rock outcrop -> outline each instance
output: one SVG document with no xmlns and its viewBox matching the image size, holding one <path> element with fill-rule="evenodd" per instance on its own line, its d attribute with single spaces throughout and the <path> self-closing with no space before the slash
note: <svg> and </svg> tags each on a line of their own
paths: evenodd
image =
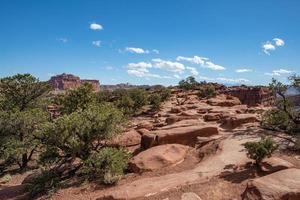
<svg viewBox="0 0 300 200">
<path fill-rule="evenodd" d="M 147 171 L 151 171 L 162 168 L 176 165 L 184 160 L 185 157 L 189 148 L 190 147 L 178 144 L 166 144 L 164 145 L 157 146 L 146 150 L 133 157 L 130 162 L 129 165 L 130 170 L 137 173 L 140 172 Z"/>
<path fill-rule="evenodd" d="M 165 130 L 161 130 L 151 131 L 148 133 L 143 135 L 141 141 L 141 146 L 146 149 L 151 147 L 153 146 L 165 144 L 174 144 L 172 143 L 187 145 L 191 146 L 195 146 L 197 139 L 198 136 L 203 137 L 207 137 L 218 134 L 218 128 L 213 126 L 189 126 L 187 127 L 181 127 Z"/>
<path fill-rule="evenodd" d="M 100 90 L 100 84 L 98 80 L 82 80 L 77 76 L 75 76 L 71 74 L 67 74 L 63 73 L 64 74 L 53 76 L 52 76 L 48 82 L 50 83 L 55 90 L 62 90 L 75 89 L 79 87 L 83 84 L 85 83 L 89 83 L 92 84 L 94 91 L 96 91 L 96 92 Z"/>
<path fill-rule="evenodd" d="M 291 168 L 291 169 L 282 170 L 263 177 L 257 178 L 253 180 L 248 183 L 247 187 L 242 196 L 244 200 L 300 200 L 300 169 Z"/>
<path fill-rule="evenodd" d="M 229 95 L 236 97 L 244 104 L 251 106 L 255 106 L 255 105 L 259 104 L 267 106 L 272 105 L 274 104 L 275 98 L 272 92 L 269 88 L 265 87 L 245 87 L 247 86 L 241 87 L 242 86 L 238 87 L 230 87 L 223 91 L 222 92 Z"/>
<path fill-rule="evenodd" d="M 267 173 L 273 173 L 282 170 L 295 167 L 294 166 L 294 165 L 287 161 L 277 157 L 272 157 L 264 159 L 262 163 L 261 164 L 261 170 Z"/>
<path fill-rule="evenodd" d="M 238 127 L 242 125 L 243 124 L 249 123 L 253 123 L 257 121 L 257 119 L 255 115 L 251 114 L 239 114 L 241 115 L 231 116 L 233 117 L 224 118 L 222 121 L 222 127 L 226 128 L 227 129 L 233 129 Z"/>
<path fill-rule="evenodd" d="M 219 95 L 214 98 L 212 98 L 208 100 L 207 101 L 208 104 L 214 106 L 230 107 L 234 106 L 239 105 L 241 104 L 240 100 L 236 97 L 235 97 L 228 95 L 220 94 L 222 95 Z"/>
</svg>

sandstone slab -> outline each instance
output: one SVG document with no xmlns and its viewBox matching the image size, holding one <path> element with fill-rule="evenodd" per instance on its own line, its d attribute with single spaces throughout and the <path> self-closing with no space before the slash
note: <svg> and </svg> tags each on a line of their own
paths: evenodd
<svg viewBox="0 0 300 200">
<path fill-rule="evenodd" d="M 143 135 L 141 140 L 141 144 L 143 148 L 149 148 L 153 146 L 165 144 L 180 144 L 192 146 L 195 146 L 197 139 L 198 136 L 205 137 L 207 137 L 218 134 L 218 128 L 213 126 L 189 126 L 187 127 L 180 127 L 171 129 L 163 130 L 152 131 L 147 134 Z"/>
<path fill-rule="evenodd" d="M 277 157 L 272 157 L 264 159 L 262 163 L 261 164 L 261 170 L 268 173 L 273 173 L 282 170 L 295 167 L 294 166 L 294 165 L 287 161 Z"/>
<path fill-rule="evenodd" d="M 183 161 L 186 155 L 189 148 L 190 147 L 178 144 L 165 144 L 167 145 L 162 145 L 154 147 L 153 147 L 142 152 L 132 158 L 129 164 L 129 168 L 134 172 L 152 171 L 166 167 L 171 166 L 173 166 Z"/>
<path fill-rule="evenodd" d="M 243 194 L 243 200 L 300 200 L 300 169 L 291 168 L 291 169 L 282 170 L 263 177 L 257 178 L 249 182 L 246 189 Z"/>
</svg>

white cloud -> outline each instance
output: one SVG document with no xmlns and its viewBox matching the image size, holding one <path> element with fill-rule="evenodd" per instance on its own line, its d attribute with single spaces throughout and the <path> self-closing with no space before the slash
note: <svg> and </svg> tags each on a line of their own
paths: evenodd
<svg viewBox="0 0 300 200">
<path fill-rule="evenodd" d="M 132 53 L 141 54 L 148 54 L 149 52 L 149 50 L 145 50 L 141 48 L 133 47 L 127 47 L 126 46 L 125 51 Z"/>
<path fill-rule="evenodd" d="M 173 72 L 183 73 L 184 69 L 185 71 L 185 66 L 182 64 L 178 62 L 174 62 L 166 60 L 158 59 L 152 59 L 152 60 L 154 64 L 152 65 L 156 68 L 162 69 Z"/>
<path fill-rule="evenodd" d="M 278 38 L 274 38 L 273 37 L 272 42 L 268 41 L 264 43 L 263 42 L 262 48 L 263 52 L 268 55 L 270 55 L 270 51 L 274 51 L 276 50 L 276 46 L 280 47 L 285 45 L 285 43 L 283 39 Z"/>
<path fill-rule="evenodd" d="M 273 51 L 277 48 L 270 42 L 268 41 L 262 45 L 263 52 L 268 55 L 270 55 L 269 51 Z"/>
<path fill-rule="evenodd" d="M 277 69 L 279 70 L 274 70 L 270 73 L 265 73 L 265 75 L 274 76 L 278 76 L 291 74 L 293 71 L 288 70 L 284 69 Z"/>
<path fill-rule="evenodd" d="M 214 64 L 215 63 L 209 62 L 205 62 L 205 65 L 202 67 L 208 68 L 214 70 L 225 70 L 226 68 L 222 66 Z"/>
<path fill-rule="evenodd" d="M 69 40 L 66 38 L 59 38 L 58 41 L 61 41 L 63 43 L 67 43 Z"/>
<path fill-rule="evenodd" d="M 213 78 L 203 76 L 199 76 L 197 77 L 201 80 L 210 81 L 215 81 L 215 79 Z"/>
<path fill-rule="evenodd" d="M 220 65 L 217 65 L 210 61 L 209 58 L 208 58 L 197 56 L 189 57 L 179 56 L 175 59 L 178 61 L 185 61 L 189 62 L 193 64 L 197 64 L 203 66 L 201 67 L 207 68 L 213 70 L 225 70 L 226 68 Z"/>
<path fill-rule="evenodd" d="M 92 41 L 92 45 L 96 46 L 97 47 L 101 47 L 101 41 L 97 40 L 99 41 Z"/>
<path fill-rule="evenodd" d="M 216 77 L 216 80 L 227 83 L 244 83 L 251 82 L 247 79 L 241 78 L 235 79 L 222 77 L 218 77 L 217 79 Z"/>
<path fill-rule="evenodd" d="M 103 26 L 99 24 L 95 23 L 91 23 L 90 25 L 90 29 L 93 30 L 102 30 L 103 28 Z"/>
<path fill-rule="evenodd" d="M 179 56 L 175 59 L 178 61 L 187 61 L 191 63 L 196 64 L 204 65 L 205 63 L 205 61 L 209 60 L 208 58 L 196 56 L 192 57 L 189 57 Z"/>
<path fill-rule="evenodd" d="M 176 74 L 172 75 L 177 79 L 181 79 L 180 75 Z"/>
<path fill-rule="evenodd" d="M 194 76 L 198 76 L 199 73 L 196 68 L 192 67 L 186 67 L 186 69 L 190 70 L 190 73 Z"/>
<path fill-rule="evenodd" d="M 159 54 L 160 53 L 159 50 L 155 49 L 152 49 L 152 52 L 156 54 Z"/>
<path fill-rule="evenodd" d="M 284 46 L 285 44 L 284 40 L 283 40 L 279 38 L 274 38 L 273 41 L 275 41 L 275 45 L 278 46 Z"/>
<path fill-rule="evenodd" d="M 239 73 L 251 72 L 254 70 L 250 69 L 244 68 L 242 69 L 237 69 L 236 72 Z"/>
<path fill-rule="evenodd" d="M 150 73 L 149 68 L 151 68 L 153 67 L 151 63 L 141 62 L 137 63 L 129 63 L 127 66 L 127 73 L 130 75 L 136 76 L 142 78 L 158 78 L 169 79 L 172 77 L 168 76 L 161 76 L 158 74 L 156 74 Z"/>
</svg>

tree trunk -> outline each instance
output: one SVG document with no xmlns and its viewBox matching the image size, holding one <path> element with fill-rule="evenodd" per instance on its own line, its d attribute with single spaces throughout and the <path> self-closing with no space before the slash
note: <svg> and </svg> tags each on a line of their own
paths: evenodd
<svg viewBox="0 0 300 200">
<path fill-rule="evenodd" d="M 28 158 L 26 153 L 22 155 L 22 158 L 21 169 L 25 169 L 27 166 L 28 162 Z"/>
</svg>

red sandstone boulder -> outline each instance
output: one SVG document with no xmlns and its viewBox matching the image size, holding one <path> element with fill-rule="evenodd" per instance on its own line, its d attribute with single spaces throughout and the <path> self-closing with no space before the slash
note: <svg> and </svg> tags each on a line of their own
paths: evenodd
<svg viewBox="0 0 300 200">
<path fill-rule="evenodd" d="M 294 166 L 294 165 L 287 161 L 277 157 L 272 157 L 264 159 L 262 163 L 261 164 L 261 170 L 268 173 L 273 173 L 282 170 L 295 167 Z"/>
<path fill-rule="evenodd" d="M 207 114 L 203 116 L 204 121 L 217 121 L 221 119 L 222 115 L 220 114 Z"/>
<path fill-rule="evenodd" d="M 132 130 L 125 132 L 121 134 L 114 138 L 112 139 L 114 140 L 107 142 L 110 144 L 114 146 L 123 146 L 123 147 L 136 145 L 140 144 L 141 139 L 141 135 L 135 130 Z"/>
<path fill-rule="evenodd" d="M 195 146 L 197 139 L 198 136 L 205 137 L 207 137 L 218 134 L 218 129 L 217 127 L 209 126 L 190 126 L 186 127 L 180 127 L 171 129 L 163 130 L 152 131 L 147 134 L 143 135 L 141 141 L 141 145 L 144 149 L 149 148 L 153 146 L 165 144 L 173 144 L 173 143 L 186 145 Z"/>
<path fill-rule="evenodd" d="M 181 108 L 179 107 L 172 107 L 170 111 L 172 113 L 180 113 L 181 112 Z"/>
<path fill-rule="evenodd" d="M 152 123 L 147 121 L 144 121 L 142 122 L 137 125 L 137 129 L 144 129 L 151 130 L 153 128 L 153 124 Z"/>
<path fill-rule="evenodd" d="M 166 145 L 162 145 L 154 147 L 153 147 L 142 152 L 132 158 L 129 164 L 129 169 L 132 171 L 137 173 L 145 171 L 152 171 L 166 167 L 176 165 L 182 162 L 185 158 L 189 148 L 190 147 L 178 144 L 164 144 Z"/>
<path fill-rule="evenodd" d="M 243 200 L 300 200 L 300 169 L 291 168 L 291 169 L 282 170 L 253 180 L 248 183 L 247 187 L 242 196 Z"/>
<path fill-rule="evenodd" d="M 242 124 L 249 123 L 253 123 L 257 121 L 257 119 L 255 115 L 249 114 L 241 114 L 233 117 L 228 117 L 223 119 L 222 122 L 222 126 L 225 128 L 229 129 L 233 129 L 238 127 L 242 125 Z"/>
<path fill-rule="evenodd" d="M 207 99 L 207 102 L 209 105 L 216 106 L 230 107 L 234 106 L 242 104 L 241 103 L 239 99 L 235 97 L 228 95 L 221 94 L 223 95 L 218 95 L 217 97 L 209 99 L 208 101 Z"/>
</svg>

